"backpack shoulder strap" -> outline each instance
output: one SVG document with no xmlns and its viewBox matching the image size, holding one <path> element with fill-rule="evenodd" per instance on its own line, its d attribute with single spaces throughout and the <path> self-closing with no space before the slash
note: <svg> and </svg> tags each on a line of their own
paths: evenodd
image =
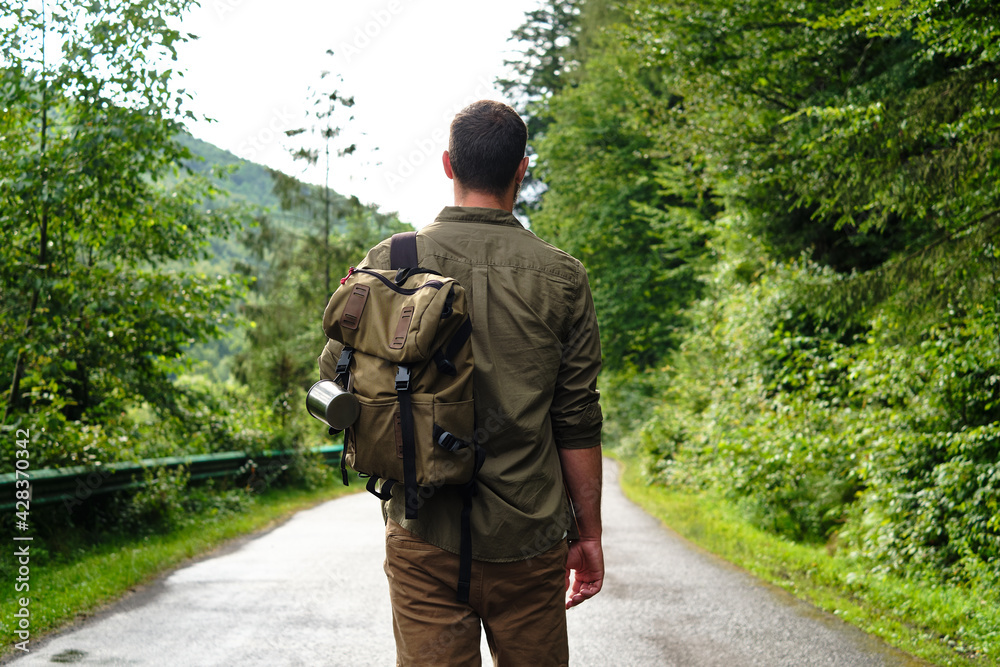
<svg viewBox="0 0 1000 667">
<path fill-rule="evenodd" d="M 416 232 L 401 232 L 393 235 L 391 239 L 390 252 L 390 269 L 416 268 L 419 264 L 417 252 L 416 236 Z"/>
</svg>

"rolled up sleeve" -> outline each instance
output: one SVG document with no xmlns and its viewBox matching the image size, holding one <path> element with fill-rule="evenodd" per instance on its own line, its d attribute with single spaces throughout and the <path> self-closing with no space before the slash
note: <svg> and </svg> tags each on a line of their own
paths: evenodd
<svg viewBox="0 0 1000 667">
<path fill-rule="evenodd" d="M 554 438 L 558 447 L 577 449 L 601 446 L 602 414 L 597 387 L 597 380 L 601 367 L 601 352 L 599 332 L 593 300 L 585 272 L 582 268 L 577 297 L 572 306 L 568 327 L 563 339 L 560 366 L 550 411 Z"/>
</svg>

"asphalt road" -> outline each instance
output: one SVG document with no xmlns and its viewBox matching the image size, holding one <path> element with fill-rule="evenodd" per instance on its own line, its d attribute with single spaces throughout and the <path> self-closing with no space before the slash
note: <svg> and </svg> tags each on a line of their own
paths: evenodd
<svg viewBox="0 0 1000 667">
<path fill-rule="evenodd" d="M 386 580 L 383 573 L 382 525 L 377 500 L 362 492 L 304 511 L 267 533 L 244 540 L 170 574 L 82 624 L 31 647 L 31 653 L 12 661 L 18 667 L 56 664 L 203 667 L 297 666 L 382 667 L 395 663 Z M 615 463 L 606 460 L 604 511 L 607 579 L 602 593 L 568 613 L 572 663 L 577 666 L 790 666 L 893 666 L 922 664 L 828 615 L 690 545 L 626 500 L 617 485 Z M 484 644 L 484 664 L 491 664 Z"/>
</svg>

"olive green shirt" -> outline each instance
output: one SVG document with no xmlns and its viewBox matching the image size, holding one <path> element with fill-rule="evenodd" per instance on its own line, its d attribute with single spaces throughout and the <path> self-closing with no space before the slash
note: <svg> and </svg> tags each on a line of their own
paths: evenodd
<svg viewBox="0 0 1000 667">
<path fill-rule="evenodd" d="M 477 439 L 486 452 L 472 509 L 473 555 L 478 560 L 502 562 L 525 559 L 548 550 L 567 534 L 571 521 L 557 448 L 587 448 L 601 445 L 602 416 L 596 384 L 602 361 L 596 316 L 585 269 L 577 259 L 543 241 L 522 226 L 511 213 L 499 209 L 446 206 L 433 223 L 417 232 L 419 265 L 457 279 L 466 290 L 473 327 L 474 381 Z M 459 553 L 461 495 L 456 488 L 427 489 L 416 520 L 405 520 L 401 487 L 395 487 L 392 499 L 383 505 L 384 515 L 439 547 Z M 361 267 L 390 269 L 388 239 L 369 251 Z M 333 378 L 341 346 L 330 340 L 319 360 L 322 377 Z"/>
</svg>

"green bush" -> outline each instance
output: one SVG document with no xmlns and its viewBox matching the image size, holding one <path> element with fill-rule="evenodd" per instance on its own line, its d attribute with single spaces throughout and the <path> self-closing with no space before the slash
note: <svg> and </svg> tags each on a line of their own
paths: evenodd
<svg viewBox="0 0 1000 667">
<path fill-rule="evenodd" d="M 986 576 L 1000 581 L 1000 425 L 996 382 L 1000 379 L 1000 362 L 995 335 L 995 320 L 979 308 L 973 316 L 953 318 L 951 322 L 933 329 L 915 345 L 888 345 L 872 336 L 866 392 L 876 400 L 892 408 L 893 429 L 873 445 L 865 465 L 859 470 L 866 487 L 850 522 L 849 542 L 858 553 L 893 571 L 938 570 L 947 578 L 970 580 Z"/>
<path fill-rule="evenodd" d="M 128 534 L 142 533 L 148 531 L 167 531 L 182 524 L 186 513 L 184 502 L 190 474 L 183 466 L 172 470 L 161 468 L 144 470 L 143 485 L 134 494 L 117 497 L 116 527 Z"/>
<path fill-rule="evenodd" d="M 899 574 L 948 581 L 1000 582 L 1000 351 L 997 314 L 986 304 L 940 314 L 932 327 L 918 327 L 927 315 L 896 307 L 891 299 L 844 330 L 826 326 L 830 301 L 813 298 L 824 290 L 847 289 L 850 278 L 837 277 L 805 260 L 781 263 L 762 260 L 746 242 L 716 266 L 711 295 L 691 310 L 692 329 L 658 379 L 645 382 L 662 390 L 648 401 L 633 391 L 630 413 L 644 415 L 637 427 L 622 437 L 622 446 L 640 452 L 653 481 L 720 492 L 758 526 L 793 539 L 847 549 L 863 565 Z"/>
</svg>

